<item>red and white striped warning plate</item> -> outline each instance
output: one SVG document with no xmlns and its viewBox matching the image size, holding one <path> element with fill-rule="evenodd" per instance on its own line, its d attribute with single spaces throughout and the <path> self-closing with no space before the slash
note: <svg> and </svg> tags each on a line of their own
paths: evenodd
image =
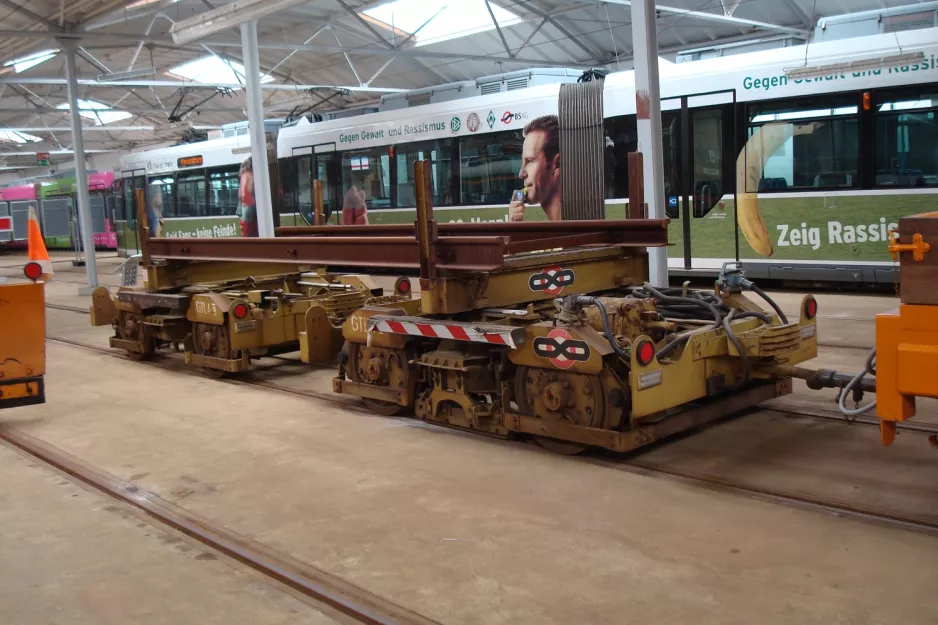
<svg viewBox="0 0 938 625">
<path fill-rule="evenodd" d="M 447 339 L 468 342 L 478 342 L 515 348 L 523 343 L 525 333 L 522 328 L 494 324 L 470 323 L 427 319 L 419 317 L 397 317 L 373 316 L 368 319 L 368 330 L 396 334 L 402 334 L 432 338 Z"/>
</svg>

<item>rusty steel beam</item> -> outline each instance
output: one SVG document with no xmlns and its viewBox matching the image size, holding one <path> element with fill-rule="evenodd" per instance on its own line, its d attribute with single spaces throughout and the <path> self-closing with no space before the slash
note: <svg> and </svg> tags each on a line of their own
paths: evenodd
<svg viewBox="0 0 938 625">
<path fill-rule="evenodd" d="M 151 259 L 198 261 L 244 261 L 306 264 L 335 267 L 373 267 L 414 269 L 420 267 L 419 251 L 415 237 L 348 237 L 302 237 L 225 239 L 161 238 L 150 239 L 147 246 Z M 487 236 L 483 237 L 440 237 L 436 244 L 437 266 L 441 269 L 455 271 L 490 271 L 503 265 L 509 241 L 506 237 Z"/>
<path fill-rule="evenodd" d="M 655 247 L 667 245 L 667 235 L 668 219 L 625 219 L 621 220 L 576 220 L 556 222 L 503 222 L 481 223 L 438 223 L 437 228 L 439 236 L 509 236 L 513 242 L 577 234 L 587 234 L 611 232 L 622 233 L 623 240 L 627 240 L 633 245 Z M 414 236 L 414 224 L 386 224 L 363 226 L 307 226 L 281 227 L 276 230 L 277 236 L 299 237 L 392 236 Z"/>
</svg>

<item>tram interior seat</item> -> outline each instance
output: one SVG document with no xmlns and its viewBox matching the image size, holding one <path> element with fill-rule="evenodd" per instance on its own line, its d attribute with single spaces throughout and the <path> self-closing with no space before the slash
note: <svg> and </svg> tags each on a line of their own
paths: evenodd
<svg viewBox="0 0 938 625">
<path fill-rule="evenodd" d="M 926 180 L 924 174 L 921 170 L 896 169 L 894 170 L 885 170 L 877 171 L 876 176 L 876 182 L 877 186 L 902 186 L 904 187 L 913 186 L 917 187 L 926 186 Z"/>
<path fill-rule="evenodd" d="M 787 179 L 780 177 L 774 178 L 760 178 L 758 192 L 788 189 L 788 184 Z"/>
<path fill-rule="evenodd" d="M 843 187 L 852 187 L 854 183 L 854 175 L 851 173 L 835 172 L 829 172 L 816 175 L 812 184 L 816 188 Z"/>
</svg>

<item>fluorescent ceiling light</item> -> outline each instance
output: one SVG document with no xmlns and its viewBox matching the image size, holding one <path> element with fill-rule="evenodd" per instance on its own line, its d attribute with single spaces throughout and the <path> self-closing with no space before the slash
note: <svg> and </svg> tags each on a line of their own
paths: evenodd
<svg viewBox="0 0 938 625">
<path fill-rule="evenodd" d="M 248 22 L 257 20 L 262 17 L 294 7 L 309 3 L 311 0 L 239 0 L 230 4 L 199 14 L 187 19 L 176 22 L 170 27 L 170 33 L 175 44 L 186 44 L 227 29 L 234 28 Z"/>
<path fill-rule="evenodd" d="M 362 15 L 380 23 L 389 29 L 393 28 L 410 34 L 419 30 L 415 36 L 416 47 L 463 37 L 496 29 L 484 0 L 394 0 L 363 12 Z M 494 2 L 489 2 L 500 29 L 523 22 L 518 15 L 498 5 Z M 424 25 L 432 15 L 436 16 Z"/>
<path fill-rule="evenodd" d="M 27 70 L 53 58 L 59 51 L 58 49 L 50 49 L 41 51 L 28 56 L 15 59 L 4 62 L 4 67 L 13 67 L 16 73 L 19 73 Z"/>
<path fill-rule="evenodd" d="M 245 69 L 243 65 L 229 60 L 224 60 L 214 55 L 201 58 L 170 69 L 166 74 L 176 77 L 206 84 L 246 84 Z M 266 74 L 261 77 L 261 83 L 269 83 L 274 79 Z"/>
<path fill-rule="evenodd" d="M 14 131 L 0 130 L 0 142 L 23 144 L 30 142 L 40 142 L 41 138 L 22 132 Z"/>
<path fill-rule="evenodd" d="M 93 101 L 78 99 L 78 105 L 81 110 L 79 115 L 93 121 L 95 125 L 103 125 L 126 119 L 132 117 L 132 114 L 122 111 L 117 111 L 105 104 Z M 55 107 L 60 110 L 68 110 L 70 105 L 66 102 Z"/>
<path fill-rule="evenodd" d="M 825 76 L 842 73 L 873 70 L 915 64 L 924 60 L 924 52 L 919 52 L 873 57 L 855 60 L 854 61 L 817 66 L 809 66 L 784 69 L 785 75 L 790 79 L 800 79 Z"/>
</svg>

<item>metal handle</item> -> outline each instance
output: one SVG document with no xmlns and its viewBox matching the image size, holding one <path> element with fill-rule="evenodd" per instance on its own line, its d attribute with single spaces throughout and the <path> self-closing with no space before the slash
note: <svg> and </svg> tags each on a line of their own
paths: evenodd
<svg viewBox="0 0 938 625">
<path fill-rule="evenodd" d="M 888 247 L 888 250 L 891 254 L 894 261 L 896 261 L 899 253 L 906 252 L 912 252 L 914 261 L 920 262 L 924 259 L 924 255 L 930 251 L 931 247 L 929 243 L 925 242 L 923 237 L 919 232 L 913 235 L 911 244 L 900 244 L 898 233 L 894 230 L 890 232 L 891 243 Z"/>
</svg>

